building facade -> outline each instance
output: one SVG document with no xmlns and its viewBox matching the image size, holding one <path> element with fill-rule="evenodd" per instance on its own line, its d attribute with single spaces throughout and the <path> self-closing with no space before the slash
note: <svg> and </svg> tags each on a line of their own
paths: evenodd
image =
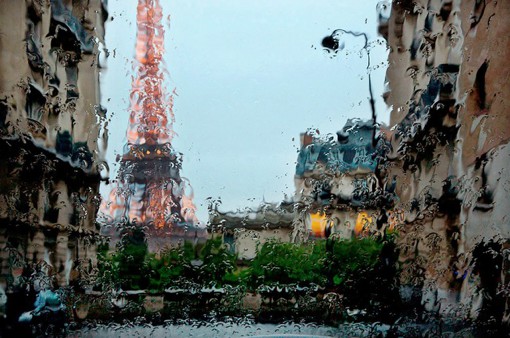
<svg viewBox="0 0 510 338">
<path fill-rule="evenodd" d="M 354 236 L 376 231 L 376 221 L 379 215 L 379 209 L 392 195 L 391 186 L 381 188 L 377 174 L 379 151 L 383 147 L 379 145 L 378 129 L 371 120 L 365 121 L 356 119 L 348 120 L 345 126 L 337 133 L 336 137 L 321 137 L 307 133 L 301 134 L 301 148 L 298 156 L 295 177 L 296 194 L 294 198 L 296 202 L 297 212 L 294 223 L 293 240 L 298 242 L 306 240 L 309 236 L 322 238 L 334 234 L 342 238 L 350 238 Z"/>
<path fill-rule="evenodd" d="M 290 202 L 283 202 L 279 204 L 262 204 L 259 208 L 254 210 L 250 209 L 236 212 L 222 212 L 215 208 L 209 211 L 210 215 L 208 230 L 212 236 L 222 236 L 223 242 L 229 249 L 231 253 L 235 253 L 240 260 L 250 260 L 256 257 L 257 251 L 263 244 L 271 240 L 286 242 L 290 242 L 292 233 L 294 219 L 295 217 L 294 204 Z"/>
<path fill-rule="evenodd" d="M 397 177 L 395 190 L 399 200 L 395 207 L 403 216 L 399 225 L 399 247 L 404 274 L 401 282 L 420 288 L 422 301 L 426 308 L 446 314 L 458 313 L 460 309 L 468 316 L 508 322 L 510 304 L 508 293 L 509 281 L 508 248 L 510 244 L 509 193 L 510 171 L 509 167 L 510 145 L 509 83 L 510 67 L 506 64 L 510 43 L 510 3 L 506 1 L 421 0 L 417 1 L 393 1 L 389 18 L 381 20 L 380 32 L 386 37 L 390 48 L 387 78 L 389 91 L 385 95 L 386 103 L 392 107 L 390 126 L 385 133 L 392 146 L 387 159 L 386 179 Z"/>
<path fill-rule="evenodd" d="M 99 59 L 104 41 L 104 23 L 107 17 L 105 3 L 99 0 L 83 1 L 48 0 L 44 1 L 24 1 L 2 0 L 0 15 L 0 230 L 0 284 L 8 290 L 25 287 L 27 283 L 33 287 L 62 286 L 80 282 L 91 270 L 96 258 L 95 244 L 99 237 L 95 219 L 100 200 L 98 193 L 103 165 L 101 153 L 106 143 L 100 144 L 101 123 L 105 121 L 105 110 L 100 106 L 99 73 L 101 68 Z"/>
</svg>

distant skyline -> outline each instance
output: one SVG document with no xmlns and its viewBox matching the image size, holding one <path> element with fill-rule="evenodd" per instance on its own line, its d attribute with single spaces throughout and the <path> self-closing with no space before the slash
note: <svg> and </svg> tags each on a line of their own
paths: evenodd
<svg viewBox="0 0 510 338">
<path fill-rule="evenodd" d="M 165 18 L 165 54 L 167 93 L 175 89 L 174 105 L 176 137 L 173 142 L 174 149 L 183 154 L 182 176 L 188 178 L 194 190 L 198 218 L 205 224 L 207 220 L 207 198 L 222 199 L 221 210 L 232 210 L 259 205 L 262 201 L 277 202 L 294 194 L 294 174 L 300 134 L 308 129 L 318 129 L 322 135 L 337 132 L 349 118 L 369 119 L 371 114 L 368 102 L 368 83 L 366 71 L 366 53 L 362 51 L 363 39 L 346 36 L 345 49 L 333 58 L 320 45 L 322 38 L 337 28 L 367 33 L 371 42 L 372 80 L 379 122 L 388 122 L 388 110 L 382 98 L 387 56 L 385 41 L 377 35 L 377 1 L 360 2 L 353 6 L 351 1 L 260 0 L 252 2 L 240 1 L 160 0 Z M 102 102 L 111 118 L 107 157 L 111 169 L 110 178 L 115 179 L 117 167 L 115 156 L 122 153 L 129 116 L 128 111 L 136 31 L 136 0 L 109 0 L 108 7 L 110 18 L 106 26 L 106 47 L 110 53 L 102 73 Z M 111 186 L 102 186 L 103 197 L 110 191 Z"/>
</svg>

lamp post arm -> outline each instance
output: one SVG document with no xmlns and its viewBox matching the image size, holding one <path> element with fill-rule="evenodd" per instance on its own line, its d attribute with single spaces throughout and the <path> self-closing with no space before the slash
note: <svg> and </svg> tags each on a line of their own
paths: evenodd
<svg viewBox="0 0 510 338">
<path fill-rule="evenodd" d="M 351 35 L 357 37 L 364 36 L 364 45 L 363 49 L 367 52 L 367 68 L 369 87 L 369 94 L 370 96 L 369 101 L 372 114 L 372 120 L 374 126 L 372 136 L 372 146 L 375 147 L 376 143 L 376 127 L 375 129 L 376 122 L 376 118 L 375 101 L 373 95 L 371 76 L 370 68 L 371 64 L 370 56 L 370 52 L 368 48 L 368 38 L 365 32 L 356 32 L 345 30 L 340 28 L 334 30 L 330 35 L 333 36 L 340 32 Z"/>
<path fill-rule="evenodd" d="M 356 37 L 363 36 L 365 41 L 365 43 L 363 49 L 367 49 L 368 45 L 368 38 L 365 32 L 355 32 L 346 30 L 339 28 L 337 29 L 335 29 L 331 34 L 331 36 L 333 36 L 340 32 L 351 35 Z"/>
</svg>

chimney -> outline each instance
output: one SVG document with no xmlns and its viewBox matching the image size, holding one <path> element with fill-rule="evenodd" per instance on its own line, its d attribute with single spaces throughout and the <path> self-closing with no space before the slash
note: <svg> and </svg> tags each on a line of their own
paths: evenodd
<svg viewBox="0 0 510 338">
<path fill-rule="evenodd" d="M 313 136 L 307 132 L 300 134 L 300 138 L 301 148 L 303 148 L 307 146 L 312 143 L 313 143 Z"/>
</svg>

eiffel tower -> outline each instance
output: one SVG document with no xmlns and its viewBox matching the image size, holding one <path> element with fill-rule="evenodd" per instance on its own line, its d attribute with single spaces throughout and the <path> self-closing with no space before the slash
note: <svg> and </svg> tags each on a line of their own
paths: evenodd
<svg viewBox="0 0 510 338">
<path fill-rule="evenodd" d="M 130 112 L 127 140 L 123 150 L 123 155 L 117 157 L 120 164 L 115 187 L 111 191 L 110 197 L 105 209 L 110 224 L 134 224 L 147 227 L 150 249 L 160 249 L 174 235 L 181 237 L 188 228 L 196 229 L 198 221 L 195 215 L 195 207 L 192 200 L 193 195 L 188 181 L 179 175 L 182 165 L 182 154 L 177 153 L 172 146 L 174 117 L 173 110 L 173 99 L 175 91 L 168 95 L 164 89 L 164 74 L 161 63 L 164 52 L 164 28 L 162 24 L 163 14 L 158 0 L 139 0 L 137 11 L 137 32 L 136 53 L 137 71 L 132 83 L 129 112 Z"/>
</svg>

